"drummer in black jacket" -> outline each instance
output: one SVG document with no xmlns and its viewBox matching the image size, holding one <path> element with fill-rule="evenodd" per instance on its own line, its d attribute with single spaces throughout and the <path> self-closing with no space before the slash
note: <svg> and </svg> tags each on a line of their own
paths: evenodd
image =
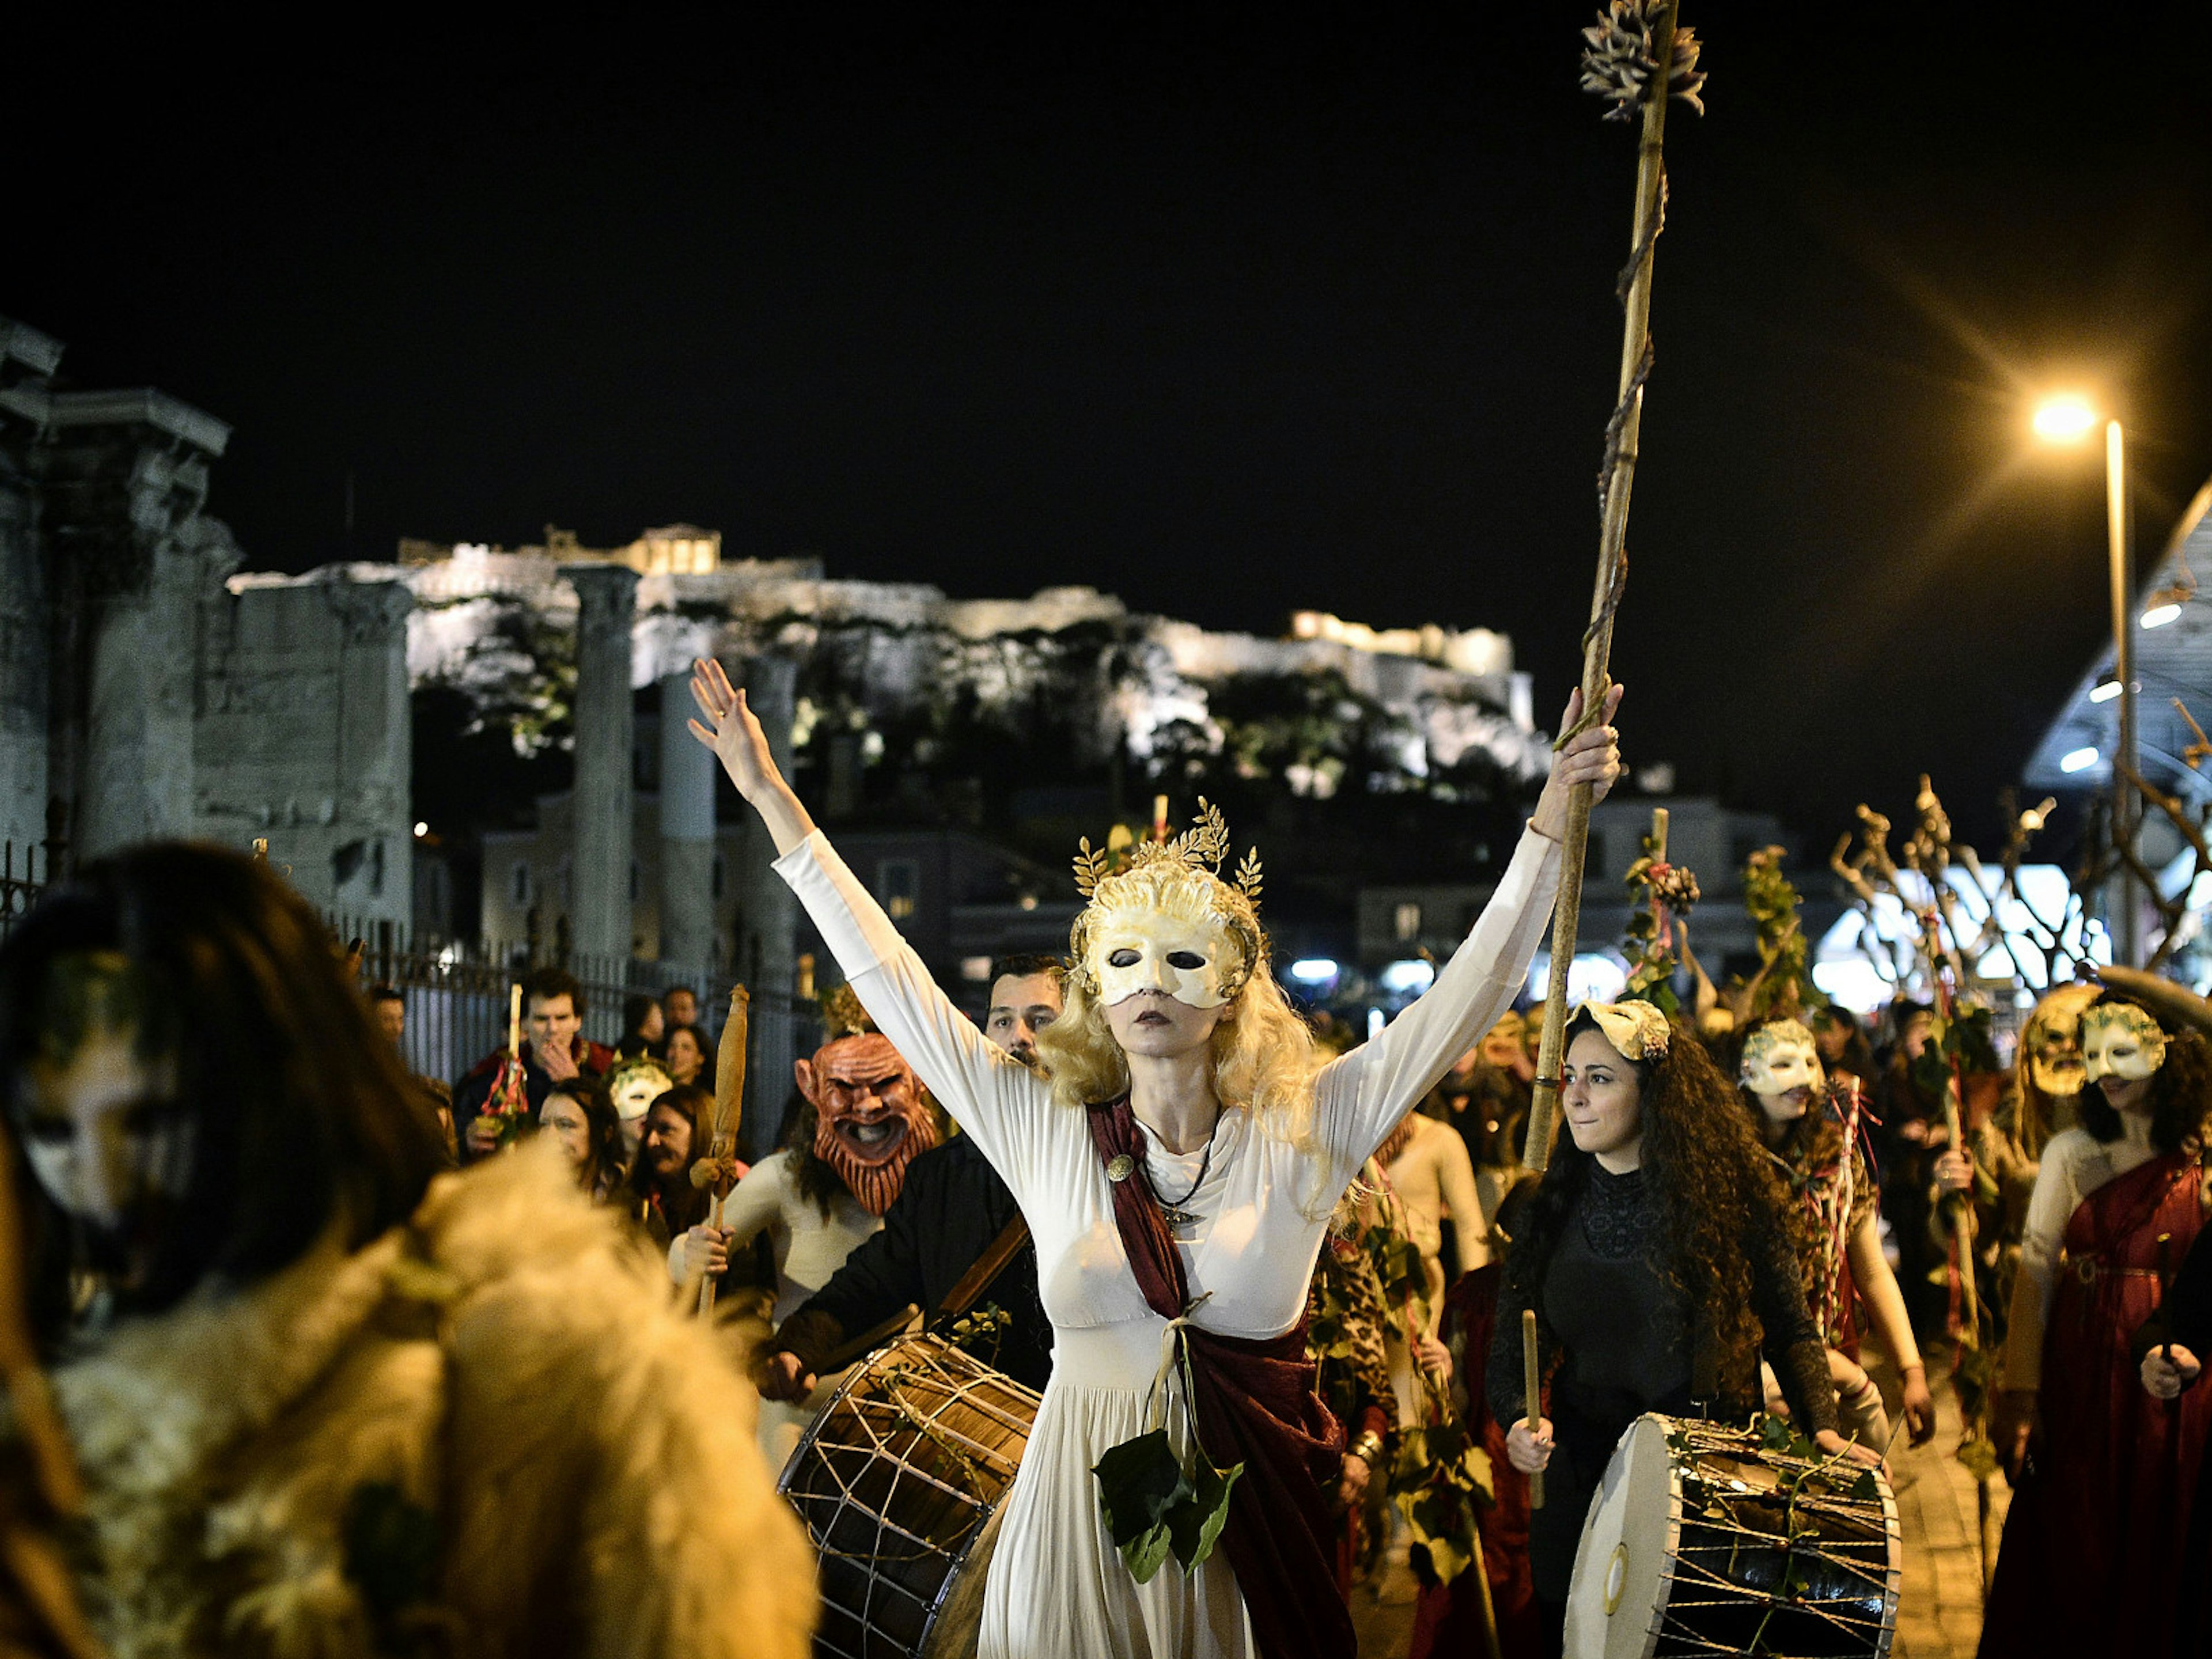
<svg viewBox="0 0 2212 1659">
<path fill-rule="evenodd" d="M 872 1331 L 910 1304 L 933 1316 L 970 1268 L 1020 1217 L 1012 1194 L 970 1139 L 957 1136 L 915 1159 L 878 1233 L 860 1243 L 824 1286 L 785 1321 L 763 1365 L 760 1389 L 768 1399 L 802 1399 L 849 1342 Z M 979 1358 L 1030 1388 L 1042 1390 L 1050 1373 L 1051 1328 L 1039 1302 L 1035 1251 L 1024 1230 L 1020 1246 L 975 1299 L 975 1309 L 996 1306 L 1008 1319 L 996 1337 L 972 1343 Z M 1025 1064 L 1035 1061 L 1034 1035 L 1061 1010 L 1062 965 L 1050 957 L 1012 955 L 996 963 L 985 1034 Z"/>
<path fill-rule="evenodd" d="M 1759 1358 L 1770 1358 L 1799 1428 L 1826 1455 L 1879 1463 L 1881 1449 L 1850 1446 L 1840 1437 L 1826 1353 L 1807 1304 L 1787 1197 L 1724 1081 L 1694 1038 L 1646 1001 L 1585 1002 L 1568 1021 L 1559 1100 L 1567 1125 L 1509 1255 L 1486 1382 L 1493 1416 L 1508 1428 L 1507 1456 L 1522 1474 L 1547 1473 L 1546 1503 L 1531 1516 L 1528 1556 L 1549 1650 L 1557 1653 L 1583 1520 L 1622 1431 L 1646 1411 L 1741 1423 L 1761 1407 Z M 1522 1311 L 1536 1311 L 1543 1398 L 1523 1399 Z"/>
</svg>

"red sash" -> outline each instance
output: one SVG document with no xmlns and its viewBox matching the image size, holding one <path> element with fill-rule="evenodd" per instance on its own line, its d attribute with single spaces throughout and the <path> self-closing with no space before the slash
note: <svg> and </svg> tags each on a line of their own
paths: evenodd
<svg viewBox="0 0 2212 1659">
<path fill-rule="evenodd" d="M 1186 1325 L 1197 1433 L 1206 1455 L 1220 1468 L 1243 1462 L 1219 1543 L 1237 1578 L 1261 1659 L 1352 1659 L 1357 1642 L 1348 1607 L 1337 1589 L 1333 1524 L 1322 1482 L 1336 1479 L 1343 1452 L 1343 1431 L 1318 1395 L 1303 1318 L 1292 1329 L 1270 1340 L 1237 1339 Z M 1110 1183 L 1117 1229 L 1146 1304 L 1165 1319 L 1181 1318 L 1189 1300 L 1184 1267 L 1156 1197 L 1144 1179 L 1126 1178 Z M 1141 1174 L 1145 1156 L 1145 1134 L 1125 1098 L 1087 1109 L 1090 1133 L 1103 1164 L 1126 1155 Z"/>
</svg>

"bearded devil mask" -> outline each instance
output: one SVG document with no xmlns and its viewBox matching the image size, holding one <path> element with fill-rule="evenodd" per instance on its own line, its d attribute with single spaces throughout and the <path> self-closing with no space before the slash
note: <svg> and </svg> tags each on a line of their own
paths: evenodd
<svg viewBox="0 0 2212 1659">
<path fill-rule="evenodd" d="M 899 1193 L 907 1166 L 916 1155 L 937 1145 L 937 1128 L 914 1072 L 886 1037 L 869 1031 L 833 1038 L 810 1059 L 795 1061 L 797 1086 L 817 1114 L 813 1152 L 830 1164 L 863 1206 L 873 1215 L 882 1216 Z"/>
</svg>

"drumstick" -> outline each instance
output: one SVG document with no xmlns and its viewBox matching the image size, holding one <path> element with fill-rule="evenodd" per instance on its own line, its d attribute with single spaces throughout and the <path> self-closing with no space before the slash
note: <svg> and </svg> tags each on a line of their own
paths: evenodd
<svg viewBox="0 0 2212 1659">
<path fill-rule="evenodd" d="M 1522 1323 L 1524 1398 L 1524 1418 L 1529 1425 L 1532 1440 L 1540 1420 L 1540 1374 L 1536 1314 L 1533 1308 L 1523 1309 Z M 1540 1509 L 1544 1504 L 1544 1478 L 1540 1470 L 1528 1474 L 1531 1510 Z"/>
</svg>

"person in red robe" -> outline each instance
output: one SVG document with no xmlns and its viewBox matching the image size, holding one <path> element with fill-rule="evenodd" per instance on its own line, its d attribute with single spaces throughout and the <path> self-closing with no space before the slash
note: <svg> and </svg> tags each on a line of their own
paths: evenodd
<svg viewBox="0 0 2212 1659">
<path fill-rule="evenodd" d="M 2083 1014 L 2083 1041 L 2089 1086 L 2081 1095 L 2081 1125 L 2051 1138 L 2039 1176 L 2015 1297 L 1999 1444 L 2029 1436 L 1984 1619 L 1979 1653 L 1991 1659 L 2030 1653 L 2109 1652 L 2160 1656 L 2172 1652 L 2195 1477 L 2212 1420 L 2212 1393 L 2194 1390 L 2173 1405 L 2152 1398 L 2139 1379 L 2134 1334 L 2160 1309 L 2167 1284 L 2203 1224 L 2200 1151 L 2212 1093 L 2212 1048 L 2194 1031 L 2167 1030 L 2142 1006 L 2107 995 Z M 2037 1241 L 2039 1212 L 2051 1209 L 2045 1182 L 2083 1194 L 2070 1208 L 2055 1260 L 2045 1264 Z M 2039 1362 L 2021 1376 L 2021 1341 L 2039 1334 Z"/>
</svg>

